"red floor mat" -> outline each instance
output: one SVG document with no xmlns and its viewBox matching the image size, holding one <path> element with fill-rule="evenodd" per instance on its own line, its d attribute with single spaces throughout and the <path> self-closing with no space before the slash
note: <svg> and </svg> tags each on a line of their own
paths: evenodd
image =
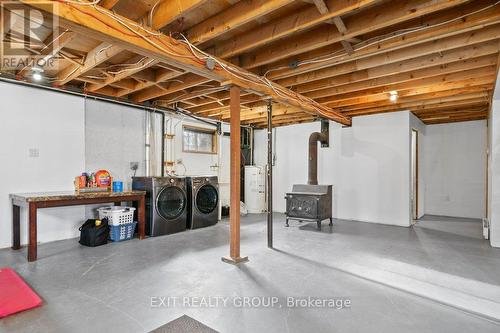
<svg viewBox="0 0 500 333">
<path fill-rule="evenodd" d="M 39 306 L 43 303 L 40 298 L 24 281 L 16 272 L 9 268 L 0 268 L 0 318 L 2 318 L 18 312 L 34 308 Z"/>
</svg>

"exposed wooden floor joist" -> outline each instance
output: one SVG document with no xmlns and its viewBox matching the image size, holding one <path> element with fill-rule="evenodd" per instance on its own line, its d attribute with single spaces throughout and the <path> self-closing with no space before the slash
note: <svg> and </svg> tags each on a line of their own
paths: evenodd
<svg viewBox="0 0 500 333">
<path fill-rule="evenodd" d="M 350 116 L 409 110 L 427 124 L 486 118 L 484 108 L 488 108 L 497 70 L 500 45 L 500 7 L 495 0 L 420 0 L 395 1 L 377 0 L 269 0 L 192 0 L 182 1 L 162 0 L 156 3 L 145 0 L 102 0 L 98 7 L 80 4 L 76 1 L 53 1 L 60 10 L 61 26 L 56 34 L 47 33 L 43 43 L 49 46 L 56 37 L 60 44 L 39 53 L 57 59 L 58 71 L 47 69 L 48 81 L 57 86 L 74 86 L 87 92 L 167 107 L 176 105 L 196 114 L 223 120 L 230 120 L 228 86 L 235 83 L 243 88 L 241 99 L 241 118 L 243 123 L 265 127 L 265 106 L 270 96 L 277 101 L 273 123 L 278 126 L 315 120 L 319 117 L 328 117 L 347 124 Z M 248 79 L 254 74 L 263 75 L 270 81 L 266 85 L 238 77 L 218 68 L 211 70 L 204 55 L 186 46 L 179 32 L 187 37 L 190 42 L 228 66 L 243 71 Z M 13 71 L 19 78 L 31 80 L 32 67 L 24 66 Z M 388 99 L 390 91 L 397 91 L 398 99 L 395 104 Z M 280 89 L 272 89 L 270 82 Z"/>
</svg>

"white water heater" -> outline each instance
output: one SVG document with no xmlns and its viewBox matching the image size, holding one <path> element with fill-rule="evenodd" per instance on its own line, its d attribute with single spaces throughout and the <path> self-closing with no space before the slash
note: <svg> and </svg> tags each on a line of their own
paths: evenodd
<svg viewBox="0 0 500 333">
<path fill-rule="evenodd" d="M 266 195 L 265 191 L 266 183 L 266 171 L 265 167 L 259 166 L 245 166 L 245 188 L 244 192 L 245 202 L 249 213 L 261 213 L 266 211 L 266 201 L 265 199 Z"/>
</svg>

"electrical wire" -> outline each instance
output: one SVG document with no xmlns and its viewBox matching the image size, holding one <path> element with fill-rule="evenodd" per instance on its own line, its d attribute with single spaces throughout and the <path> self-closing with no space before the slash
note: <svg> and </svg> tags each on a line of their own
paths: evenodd
<svg viewBox="0 0 500 333">
<path fill-rule="evenodd" d="M 115 72 L 111 71 L 108 72 L 109 74 L 116 75 L 131 71 L 138 71 L 146 67 L 155 61 L 156 60 L 152 59 L 147 62 L 143 64 L 140 66 L 123 69 Z M 144 58 L 140 61 L 142 61 L 146 58 Z"/>
<path fill-rule="evenodd" d="M 74 8 L 77 10 L 102 22 L 113 29 L 130 36 L 139 37 L 154 47 L 170 55 L 195 60 L 205 65 L 209 59 L 216 64 L 215 69 L 225 71 L 232 76 L 249 83 L 255 84 L 269 88 L 279 97 L 292 100 L 299 104 L 306 103 L 318 113 L 324 116 L 337 118 L 338 119 L 348 120 L 350 118 L 336 114 L 332 114 L 332 110 L 322 105 L 310 98 L 306 97 L 275 84 L 266 77 L 267 74 L 278 69 L 271 69 L 262 77 L 249 72 L 245 72 L 206 53 L 194 45 L 182 34 L 180 42 L 186 45 L 192 56 L 181 54 L 171 49 L 169 45 L 163 42 L 159 37 L 164 36 L 161 32 L 156 32 L 135 23 L 127 22 L 120 17 L 111 12 L 96 6 L 97 2 L 83 3 L 79 1 L 61 0 L 52 0 L 55 1 L 77 5 L 87 5 L 92 6 L 95 10 L 112 18 L 132 33 L 128 34 L 103 21 L 98 17 L 90 13 Z M 354 46 L 356 51 L 366 48 L 372 45 L 411 33 L 424 30 L 443 25 L 456 21 L 496 6 L 500 1 L 479 10 L 461 16 L 456 18 L 435 24 L 406 29 L 400 33 L 397 33 L 370 43 L 363 42 L 359 43 Z M 297 67 L 302 65 L 328 61 L 337 58 L 337 54 L 326 57 L 313 59 L 298 62 Z M 146 36 L 134 29 L 134 27 L 147 33 Z M 175 43 L 176 40 L 170 36 L 171 42 Z M 362 43 L 366 45 L 356 47 Z M 154 42 L 151 37 L 156 37 Z M 159 3 L 157 2 L 153 8 Z"/>
<path fill-rule="evenodd" d="M 256 84 L 270 88 L 280 97 L 288 99 L 292 99 L 299 103 L 307 103 L 315 109 L 316 111 L 324 116 L 342 118 L 348 121 L 348 117 L 331 114 L 331 110 L 309 98 L 299 96 L 295 93 L 288 93 L 285 88 L 277 87 L 271 82 L 265 78 L 262 78 L 252 73 L 245 73 L 240 70 L 213 57 L 202 51 L 192 44 L 185 37 L 185 43 L 190 49 L 192 54 L 200 63 L 205 64 L 207 59 L 211 59 L 230 75 L 253 84 Z M 151 45 L 160 50 L 168 54 L 178 57 L 183 57 L 191 59 L 193 57 L 173 52 L 166 48 L 151 40 L 151 35 L 156 37 L 164 35 L 160 33 L 155 33 L 145 28 L 133 23 L 126 22 L 119 17 L 108 11 L 103 10 L 94 5 L 93 8 L 101 13 L 111 17 L 134 34 L 143 39 Z M 77 10 L 102 22 L 100 18 L 90 13 L 74 8 Z M 150 35 L 146 37 L 131 27 L 135 27 L 147 32 Z M 168 47 L 160 38 L 156 38 L 159 43 Z M 52 0 L 59 2 L 68 3 L 68 0 Z M 120 30 L 104 22 L 103 22 L 112 28 L 121 32 Z M 170 37 L 172 41 L 174 39 Z M 201 53 L 203 57 L 199 55 Z"/>
</svg>

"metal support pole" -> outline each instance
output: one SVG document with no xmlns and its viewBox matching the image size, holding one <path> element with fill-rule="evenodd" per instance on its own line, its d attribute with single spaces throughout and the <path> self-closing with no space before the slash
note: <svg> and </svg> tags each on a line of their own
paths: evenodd
<svg viewBox="0 0 500 333">
<path fill-rule="evenodd" d="M 272 139 L 272 103 L 273 102 L 269 101 L 267 107 L 267 142 L 268 146 L 267 148 L 268 152 L 267 171 L 267 229 L 267 243 L 269 248 L 273 248 L 273 193 L 272 174 L 273 162 Z"/>
</svg>

